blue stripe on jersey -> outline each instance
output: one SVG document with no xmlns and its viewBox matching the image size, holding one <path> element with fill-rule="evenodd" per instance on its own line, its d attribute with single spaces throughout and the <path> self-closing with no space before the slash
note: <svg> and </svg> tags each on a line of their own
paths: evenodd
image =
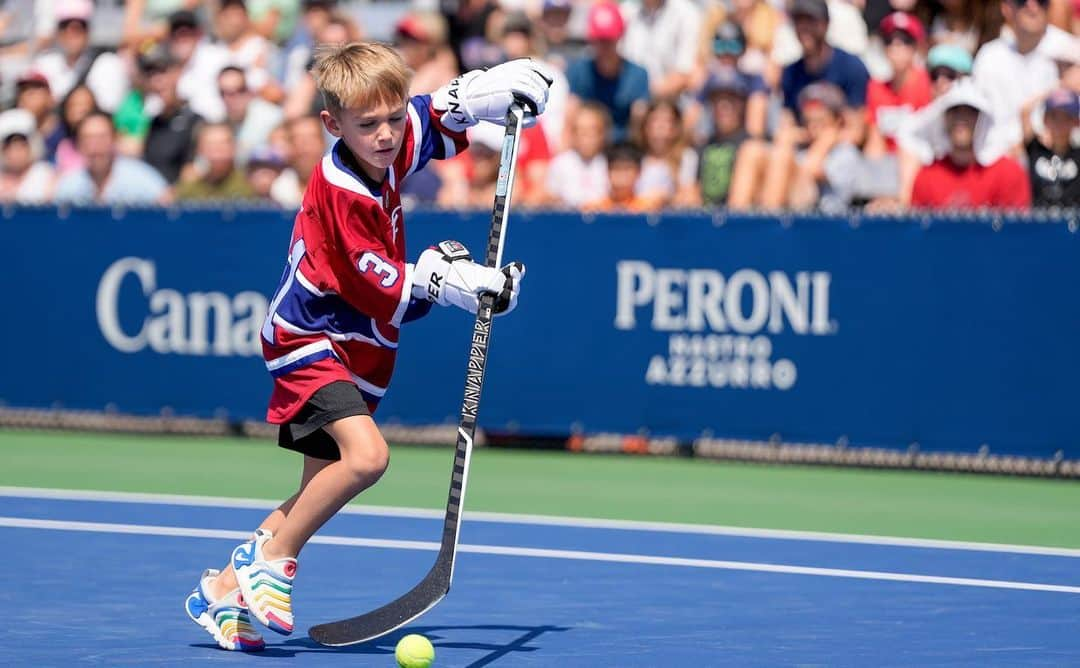
<svg viewBox="0 0 1080 668">
<path fill-rule="evenodd" d="M 430 113 L 431 95 L 419 95 L 411 98 L 410 103 L 415 110 L 420 121 L 420 131 L 421 143 L 418 164 L 411 166 L 412 173 L 421 170 L 432 158 L 441 160 L 447 158 L 442 134 L 432 122 Z"/>
<path fill-rule="evenodd" d="M 323 349 L 311 353 L 311 354 L 301 357 L 286 365 L 270 371 L 271 376 L 277 378 L 314 363 L 320 360 L 336 356 L 332 350 Z"/>
<path fill-rule="evenodd" d="M 376 345 L 384 345 L 376 335 L 371 317 L 358 311 L 337 294 L 313 295 L 298 281 L 294 281 L 277 307 L 276 314 L 292 326 L 310 332 L 323 332 L 340 335 L 357 335 Z M 385 347 L 396 348 L 396 343 Z"/>
</svg>

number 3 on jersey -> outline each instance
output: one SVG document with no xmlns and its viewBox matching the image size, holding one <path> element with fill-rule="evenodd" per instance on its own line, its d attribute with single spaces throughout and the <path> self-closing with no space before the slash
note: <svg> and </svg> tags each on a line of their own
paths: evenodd
<svg viewBox="0 0 1080 668">
<path fill-rule="evenodd" d="M 362 273 L 366 273 L 371 272 L 378 276 L 382 277 L 380 284 L 384 287 L 388 288 L 393 286 L 397 281 L 399 277 L 399 270 L 392 264 L 369 250 L 361 255 L 357 262 L 358 269 Z"/>
</svg>

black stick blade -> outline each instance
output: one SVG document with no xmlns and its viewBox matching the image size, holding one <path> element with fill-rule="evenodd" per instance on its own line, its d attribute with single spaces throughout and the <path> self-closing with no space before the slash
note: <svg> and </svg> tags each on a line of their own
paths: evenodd
<svg viewBox="0 0 1080 668">
<path fill-rule="evenodd" d="M 409 623 L 429 610 L 441 601 L 449 590 L 449 567 L 440 559 L 426 577 L 411 590 L 396 600 L 375 610 L 356 617 L 317 625 L 309 628 L 309 636 L 317 643 L 328 646 L 343 646 L 361 643 L 383 636 Z"/>
</svg>

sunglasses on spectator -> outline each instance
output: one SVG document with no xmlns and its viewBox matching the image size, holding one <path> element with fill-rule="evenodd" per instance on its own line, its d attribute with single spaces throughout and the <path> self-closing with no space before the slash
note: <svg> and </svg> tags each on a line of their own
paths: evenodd
<svg viewBox="0 0 1080 668">
<path fill-rule="evenodd" d="M 961 73 L 949 67 L 936 67 L 931 72 L 931 79 L 936 80 L 943 77 L 951 81 L 958 79 L 961 75 Z"/>
<path fill-rule="evenodd" d="M 235 88 L 229 89 L 223 88 L 219 88 L 219 92 L 222 97 L 224 97 L 244 94 L 248 92 L 246 88 Z"/>
<path fill-rule="evenodd" d="M 1018 8 L 1026 6 L 1029 0 L 1008 0 L 1009 4 L 1013 5 L 1013 6 Z M 1045 9 L 1048 8 L 1050 0 L 1035 0 L 1036 4 L 1041 8 Z"/>
<path fill-rule="evenodd" d="M 78 26 L 79 30 L 86 31 L 88 28 L 88 23 L 81 19 L 76 19 L 66 19 L 58 22 L 57 26 L 60 31 L 64 31 L 73 26 Z"/>
<path fill-rule="evenodd" d="M 898 41 L 907 46 L 915 46 L 917 42 L 915 38 L 906 32 L 900 31 L 896 31 L 887 37 L 886 44 L 890 45 L 895 42 Z"/>
</svg>

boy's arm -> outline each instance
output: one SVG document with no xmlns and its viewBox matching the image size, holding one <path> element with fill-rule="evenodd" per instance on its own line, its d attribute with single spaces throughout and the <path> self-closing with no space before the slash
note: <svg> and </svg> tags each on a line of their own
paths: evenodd
<svg viewBox="0 0 1080 668">
<path fill-rule="evenodd" d="M 539 115 L 545 108 L 552 79 L 543 66 L 529 59 L 519 59 L 484 71 L 474 70 L 457 77 L 431 95 L 422 95 L 411 98 L 408 107 L 409 125 L 402 154 L 406 162 L 405 177 L 421 169 L 432 159 L 447 159 L 455 156 L 469 146 L 464 130 L 484 120 L 501 124 L 505 122 L 506 112 L 515 98 L 524 100 Z"/>
<path fill-rule="evenodd" d="M 415 264 L 391 258 L 379 236 L 371 231 L 386 227 L 386 215 L 376 201 L 355 200 L 348 206 L 349 224 L 335 225 L 334 244 L 338 247 L 334 255 L 345 260 L 344 266 L 337 262 L 335 271 L 340 296 L 355 309 L 378 322 L 388 322 L 395 327 L 424 315 L 432 304 L 457 306 L 475 313 L 480 293 L 489 292 L 496 294 L 495 313 L 508 312 L 514 308 L 524 267 L 516 262 L 501 269 L 486 267 L 473 262 L 468 250 L 457 242 L 447 241 L 423 252 Z"/>
</svg>

